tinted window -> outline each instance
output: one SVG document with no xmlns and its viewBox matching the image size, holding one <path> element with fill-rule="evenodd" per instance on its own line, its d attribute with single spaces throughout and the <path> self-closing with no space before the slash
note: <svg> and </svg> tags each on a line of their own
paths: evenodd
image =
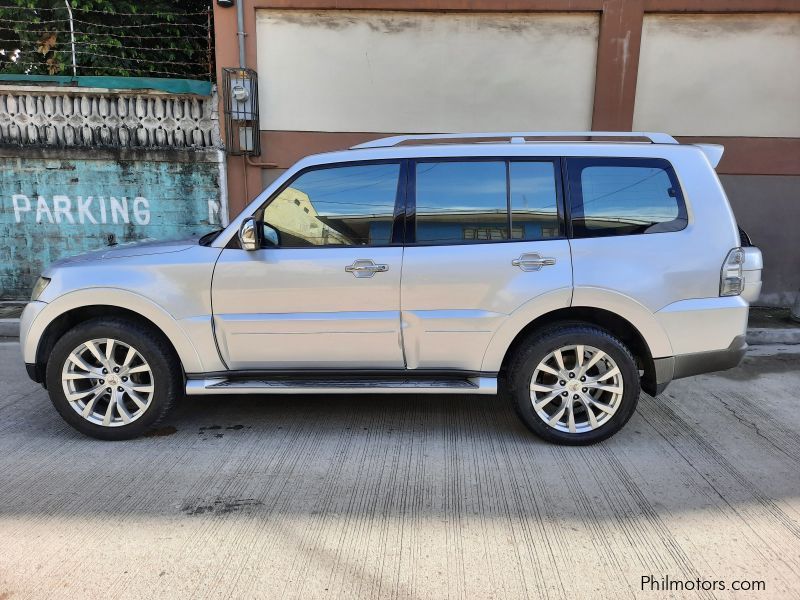
<svg viewBox="0 0 800 600">
<path fill-rule="evenodd" d="M 263 218 L 265 223 L 278 231 L 281 247 L 388 245 L 391 241 L 393 217 L 400 168 L 399 164 L 383 163 L 377 164 L 324 168 L 303 173 L 281 192 L 273 197 L 265 209 Z"/>
<path fill-rule="evenodd" d="M 665 232 L 683 229 L 687 222 L 686 210 L 677 180 L 669 163 L 659 159 L 570 159 L 569 163 L 573 232 L 575 236 L 587 237 Z"/>
<path fill-rule="evenodd" d="M 510 185 L 512 220 L 512 239 L 537 240 L 561 236 L 559 225 L 557 203 L 556 178 L 554 162 L 529 162 L 511 161 L 510 166 Z"/>
<path fill-rule="evenodd" d="M 509 239 L 506 179 L 506 162 L 472 161 L 459 162 L 447 161 L 443 162 L 420 162 L 416 166 L 416 241 L 422 243 L 462 243 L 504 240 Z"/>
</svg>

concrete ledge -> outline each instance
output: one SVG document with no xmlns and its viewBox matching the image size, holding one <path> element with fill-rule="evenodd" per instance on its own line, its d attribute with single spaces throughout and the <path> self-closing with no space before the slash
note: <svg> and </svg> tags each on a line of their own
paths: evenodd
<svg viewBox="0 0 800 600">
<path fill-rule="evenodd" d="M 795 345 L 800 344 L 800 328 L 748 328 L 747 333 L 746 340 L 749 345 L 757 345 L 778 344 Z M 8 318 L 4 319 L 0 319 L 0 337 L 8 337 L 15 338 L 19 337 L 20 321 L 18 318 Z"/>
<path fill-rule="evenodd" d="M 18 338 L 20 329 L 20 319 L 16 318 L 8 318 L 4 319 L 0 319 L 0 337 L 11 337 Z"/>
<path fill-rule="evenodd" d="M 800 344 L 800 328 L 749 328 L 747 331 L 747 343 L 751 345 L 782 344 L 793 345 Z"/>
</svg>

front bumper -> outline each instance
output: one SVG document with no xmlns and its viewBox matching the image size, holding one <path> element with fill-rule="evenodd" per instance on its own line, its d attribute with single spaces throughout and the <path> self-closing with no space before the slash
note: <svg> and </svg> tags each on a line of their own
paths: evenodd
<svg viewBox="0 0 800 600">
<path fill-rule="evenodd" d="M 19 340 L 24 362 L 26 363 L 26 369 L 30 378 L 37 383 L 42 383 L 43 379 L 43 375 L 41 366 L 37 366 L 37 353 L 39 342 L 38 335 L 35 340 L 29 336 L 30 330 L 34 321 L 39 314 L 47 305 L 45 302 L 37 301 L 31 301 L 25 307 L 20 319 L 20 327 Z"/>
<path fill-rule="evenodd" d="M 733 368 L 739 365 L 747 350 L 746 335 L 742 334 L 734 338 L 730 345 L 726 349 L 683 354 L 677 356 L 654 359 L 654 374 L 655 384 L 652 390 L 652 395 L 657 395 L 664 391 L 669 383 L 673 380 L 711 372 L 721 371 Z"/>
</svg>

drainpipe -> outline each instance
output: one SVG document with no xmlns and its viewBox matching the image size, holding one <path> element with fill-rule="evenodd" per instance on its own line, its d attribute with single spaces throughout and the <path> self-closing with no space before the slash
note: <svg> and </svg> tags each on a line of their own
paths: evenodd
<svg viewBox="0 0 800 600">
<path fill-rule="evenodd" d="M 239 67 L 243 69 L 246 68 L 245 49 L 245 38 L 246 34 L 244 30 L 244 9 L 243 4 L 244 0 L 236 0 L 237 22 L 237 30 L 239 57 Z"/>
</svg>

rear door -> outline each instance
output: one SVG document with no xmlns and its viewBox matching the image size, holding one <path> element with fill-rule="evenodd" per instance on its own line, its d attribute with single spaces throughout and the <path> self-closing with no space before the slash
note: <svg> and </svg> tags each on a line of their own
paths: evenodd
<svg viewBox="0 0 800 600">
<path fill-rule="evenodd" d="M 570 306 L 572 275 L 570 246 L 565 234 L 560 159 L 481 159 L 429 159 L 412 162 L 409 167 L 408 213 L 401 293 L 401 310 L 405 356 L 408 368 L 443 368 L 475 371 L 480 369 L 485 351 L 494 333 L 512 313 L 523 305 L 546 293 L 561 289 L 563 307 Z"/>
</svg>

